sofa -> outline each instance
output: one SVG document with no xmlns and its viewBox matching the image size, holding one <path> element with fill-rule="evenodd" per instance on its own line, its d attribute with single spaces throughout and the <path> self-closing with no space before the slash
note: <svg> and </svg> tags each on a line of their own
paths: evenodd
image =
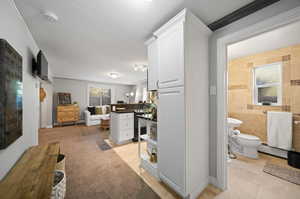
<svg viewBox="0 0 300 199">
<path fill-rule="evenodd" d="M 109 112 L 107 106 L 98 106 L 94 108 L 100 108 L 101 111 L 96 113 L 92 111 L 86 110 L 84 112 L 85 118 L 85 122 L 86 126 L 100 125 L 101 123 L 101 119 L 109 119 L 110 117 L 110 110 Z M 90 108 L 89 106 L 88 109 Z"/>
</svg>

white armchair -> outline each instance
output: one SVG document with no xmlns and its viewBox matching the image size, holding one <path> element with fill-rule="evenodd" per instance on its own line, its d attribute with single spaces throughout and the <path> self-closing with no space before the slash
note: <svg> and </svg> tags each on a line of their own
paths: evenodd
<svg viewBox="0 0 300 199">
<path fill-rule="evenodd" d="M 106 119 L 110 117 L 110 114 L 93 115 L 91 115 L 91 114 L 87 109 L 85 112 L 84 110 L 85 120 L 86 126 L 99 125 L 101 124 L 101 119 Z"/>
</svg>

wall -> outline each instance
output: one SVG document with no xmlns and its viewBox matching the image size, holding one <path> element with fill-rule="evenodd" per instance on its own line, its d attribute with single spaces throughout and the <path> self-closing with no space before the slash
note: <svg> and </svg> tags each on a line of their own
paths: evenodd
<svg viewBox="0 0 300 199">
<path fill-rule="evenodd" d="M 292 84 L 291 80 L 298 80 L 300 83 L 300 45 L 296 45 L 287 47 L 253 55 L 235 59 L 230 61 L 228 67 L 228 83 L 229 87 L 228 96 L 228 110 L 229 116 L 242 120 L 244 122 L 238 129 L 245 133 L 257 136 L 265 143 L 267 143 L 267 116 L 264 111 L 274 110 L 277 111 L 289 111 L 294 113 L 295 120 L 300 117 L 300 84 L 296 85 Z M 282 61 L 282 91 L 283 89 L 282 98 L 282 106 L 265 106 L 253 105 L 253 67 L 274 63 Z M 300 152 L 300 128 L 294 124 L 293 141 L 293 147 Z"/>
<path fill-rule="evenodd" d="M 0 150 L 0 179 L 2 179 L 27 148 L 33 145 L 38 145 L 38 132 L 39 110 L 39 83 L 31 74 L 31 62 L 33 55 L 37 55 L 38 48 L 33 38 L 21 16 L 15 6 L 14 1 L 10 0 L 0 0 L 0 16 L 1 20 L 0 37 L 7 40 L 19 53 L 23 58 L 23 136 L 18 139 L 7 148 L 3 150 Z"/>
<path fill-rule="evenodd" d="M 44 101 L 40 102 L 40 128 L 52 128 L 53 124 L 53 112 L 52 114 L 53 106 L 53 86 L 52 84 L 48 82 L 42 81 L 40 87 L 43 88 L 46 93 L 46 97 L 45 97 Z"/>
<path fill-rule="evenodd" d="M 216 86 L 218 84 L 217 71 L 217 41 L 220 39 L 251 26 L 262 21 L 294 8 L 300 6 L 300 1 L 296 0 L 282 0 L 280 1 L 252 14 L 229 25 L 215 32 L 211 38 L 210 45 L 210 50 L 211 54 L 210 59 L 210 85 Z M 213 177 L 217 177 L 217 149 L 218 151 L 217 142 L 217 134 L 223 132 L 217 132 L 217 114 L 219 106 L 217 102 L 217 95 L 211 95 L 210 98 L 210 175 Z M 217 88 L 218 93 L 223 92 L 223 88 Z"/>
<path fill-rule="evenodd" d="M 76 101 L 79 104 L 81 112 L 81 119 L 84 119 L 84 116 L 83 111 L 87 109 L 88 104 L 88 100 L 87 91 L 88 85 L 95 85 L 104 88 L 111 88 L 112 99 L 112 103 L 116 103 L 116 101 L 120 100 L 127 101 L 125 94 L 132 91 L 132 86 L 126 85 L 115 84 L 111 84 L 92 82 L 80 80 L 67 79 L 59 78 L 54 78 L 53 81 L 53 85 L 54 93 L 61 92 L 66 92 L 71 93 L 72 102 Z M 57 104 L 56 94 L 55 96 L 54 94 L 53 108 L 54 108 L 53 112 L 53 116 L 55 123 L 56 121 L 56 115 L 55 117 L 56 112 L 55 108 Z"/>
</svg>

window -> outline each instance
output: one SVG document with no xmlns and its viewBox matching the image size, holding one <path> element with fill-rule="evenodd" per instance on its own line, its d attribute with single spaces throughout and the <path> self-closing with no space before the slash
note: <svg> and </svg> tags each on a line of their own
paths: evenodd
<svg viewBox="0 0 300 199">
<path fill-rule="evenodd" d="M 111 89 L 107 89 L 94 87 L 89 87 L 89 93 L 88 91 L 89 97 L 89 106 L 95 106 L 110 105 L 111 103 Z"/>
<path fill-rule="evenodd" d="M 280 63 L 276 63 L 272 64 L 256 67 L 253 69 L 254 85 L 254 94 L 253 92 L 254 100 L 254 104 L 261 105 L 281 105 L 282 101 L 282 64 Z"/>
</svg>

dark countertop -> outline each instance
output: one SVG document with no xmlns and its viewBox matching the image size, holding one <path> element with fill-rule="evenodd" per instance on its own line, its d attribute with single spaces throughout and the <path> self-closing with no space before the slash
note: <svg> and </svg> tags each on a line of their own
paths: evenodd
<svg viewBox="0 0 300 199">
<path fill-rule="evenodd" d="M 112 111 L 110 112 L 117 113 L 121 113 L 119 114 L 126 113 L 145 113 L 143 111 L 133 110 L 115 110 L 117 111 Z"/>
<path fill-rule="evenodd" d="M 125 113 L 132 113 L 135 111 L 129 110 L 120 110 L 116 111 L 111 111 L 111 112 L 120 114 Z"/>
</svg>

